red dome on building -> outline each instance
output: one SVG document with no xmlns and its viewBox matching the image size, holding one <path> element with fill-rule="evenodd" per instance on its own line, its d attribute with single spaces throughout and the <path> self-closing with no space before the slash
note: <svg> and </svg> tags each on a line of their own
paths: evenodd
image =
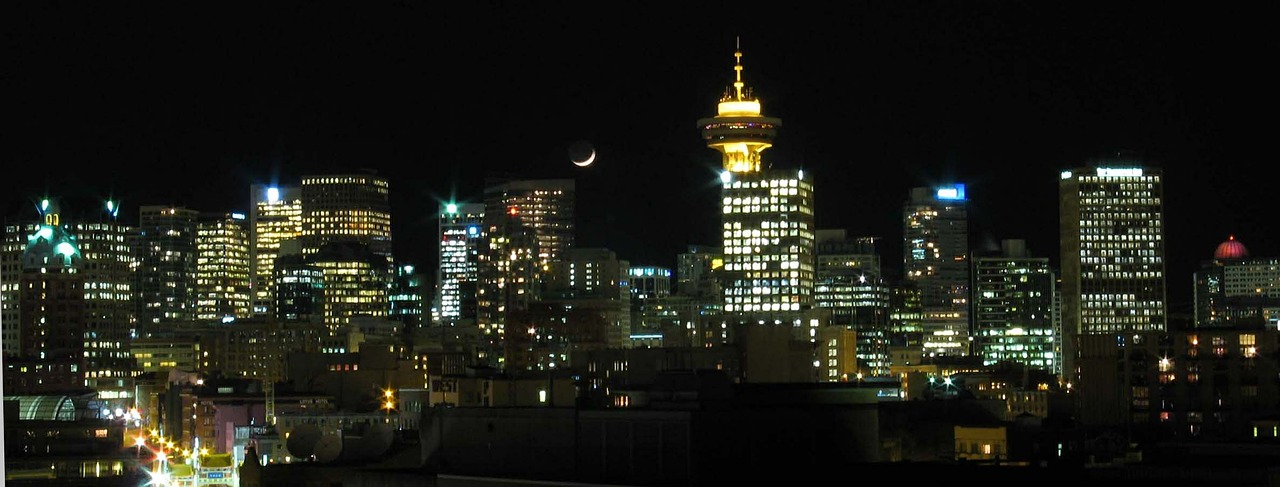
<svg viewBox="0 0 1280 487">
<path fill-rule="evenodd" d="M 1248 252 L 1244 245 L 1238 241 L 1231 235 L 1228 240 L 1221 243 L 1214 252 L 1214 260 L 1240 259 L 1248 257 Z"/>
</svg>

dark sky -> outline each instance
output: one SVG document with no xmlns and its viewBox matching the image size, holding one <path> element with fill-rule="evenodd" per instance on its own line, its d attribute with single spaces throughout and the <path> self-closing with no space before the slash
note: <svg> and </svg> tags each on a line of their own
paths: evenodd
<svg viewBox="0 0 1280 487">
<path fill-rule="evenodd" d="M 1025 238 L 1031 251 L 1057 261 L 1057 174 L 1121 150 L 1165 170 L 1169 293 L 1175 312 L 1190 311 L 1191 271 L 1231 232 L 1257 255 L 1279 255 L 1270 184 L 1258 173 L 1274 166 L 1277 41 L 1262 3 L 895 1 L 872 2 L 317 2 L 206 3 L 16 2 L 3 6 L 3 110 L 4 216 L 28 216 L 32 200 L 47 192 L 71 199 L 115 194 L 135 221 L 138 204 L 179 204 L 203 211 L 247 210 L 249 184 L 315 173 L 371 169 L 391 178 L 396 253 L 401 260 L 434 268 L 434 207 L 440 200 L 478 198 L 486 174 L 576 178 L 579 190 L 578 245 L 608 247 L 634 263 L 671 266 L 687 244 L 718 244 L 717 153 L 703 146 L 694 121 L 714 113 L 715 103 L 732 78 L 734 38 L 740 35 L 746 81 L 783 126 L 765 160 L 777 167 L 802 167 L 814 174 L 818 226 L 885 238 L 881 250 L 890 270 L 900 270 L 901 207 L 911 186 L 957 181 L 969 185 L 973 246 L 991 246 L 1003 238 Z M 579 139 L 594 143 L 600 158 L 587 170 L 570 165 L 566 149 Z"/>
</svg>

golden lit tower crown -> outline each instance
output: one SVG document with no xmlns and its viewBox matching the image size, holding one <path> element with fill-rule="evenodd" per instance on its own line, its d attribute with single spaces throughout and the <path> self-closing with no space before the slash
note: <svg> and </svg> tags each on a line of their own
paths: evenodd
<svg viewBox="0 0 1280 487">
<path fill-rule="evenodd" d="M 741 50 L 735 49 L 735 80 L 731 89 L 727 90 L 718 104 L 716 116 L 697 120 L 708 146 L 721 152 L 725 170 L 734 173 L 758 172 L 761 168 L 761 153 L 772 146 L 772 141 L 781 122 L 780 118 L 764 117 L 760 101 L 752 96 L 742 79 Z"/>
</svg>

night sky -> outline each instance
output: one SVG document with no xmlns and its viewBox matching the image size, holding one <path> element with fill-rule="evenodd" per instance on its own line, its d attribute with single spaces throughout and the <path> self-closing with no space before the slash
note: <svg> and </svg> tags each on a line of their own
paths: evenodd
<svg viewBox="0 0 1280 487">
<path fill-rule="evenodd" d="M 1171 312 L 1189 313 L 1193 269 L 1229 234 L 1236 234 L 1255 255 L 1280 256 L 1270 185 L 1259 173 L 1274 167 L 1277 39 L 1261 3 L 1187 5 L 1174 2 L 779 2 L 775 4 L 699 2 L 382 2 L 143 3 L 34 1 L 7 4 L 0 13 L 3 47 L 3 207 L 6 218 L 32 217 L 32 201 L 46 193 L 69 199 L 121 198 L 131 222 L 139 205 L 176 204 L 203 211 L 247 211 L 250 183 L 291 183 L 304 174 L 373 170 L 391 179 L 395 251 L 400 260 L 434 269 L 434 211 L 440 200 L 477 201 L 486 175 L 503 173 L 522 178 L 576 178 L 579 190 L 578 246 L 611 248 L 635 264 L 670 266 L 688 244 L 718 244 L 718 154 L 701 143 L 695 121 L 713 114 L 718 97 L 731 82 L 735 36 L 741 38 L 745 80 L 782 127 L 765 163 L 814 173 L 818 226 L 881 237 L 886 272 L 901 273 L 901 208 L 910 187 L 960 181 L 968 185 L 973 247 L 986 248 L 1005 238 L 1025 238 L 1031 251 L 1057 263 L 1057 182 L 1059 172 L 1120 151 L 1164 170 Z M 586 170 L 571 166 L 566 149 L 578 139 L 595 144 L 599 160 Z"/>
</svg>

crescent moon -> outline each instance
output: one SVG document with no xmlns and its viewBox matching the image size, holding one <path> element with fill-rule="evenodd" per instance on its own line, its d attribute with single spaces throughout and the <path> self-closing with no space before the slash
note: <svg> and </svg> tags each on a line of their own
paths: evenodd
<svg viewBox="0 0 1280 487">
<path fill-rule="evenodd" d="M 571 159 L 571 162 L 577 166 L 582 167 L 586 167 L 592 164 L 596 157 L 596 153 L 593 148 L 589 157 L 583 161 L 576 161 Z"/>
</svg>

